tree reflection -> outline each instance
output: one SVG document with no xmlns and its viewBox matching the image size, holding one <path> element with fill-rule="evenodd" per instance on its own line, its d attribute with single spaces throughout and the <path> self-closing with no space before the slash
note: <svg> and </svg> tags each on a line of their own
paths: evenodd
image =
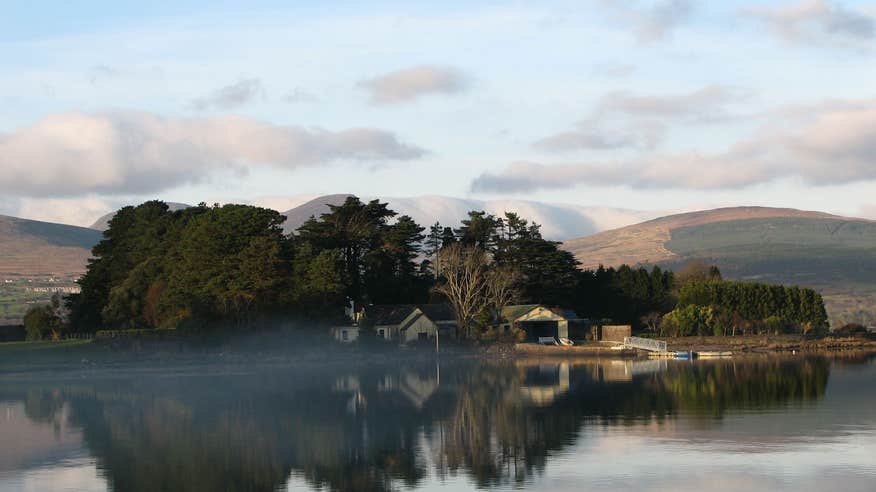
<svg viewBox="0 0 876 492">
<path fill-rule="evenodd" d="M 318 488 L 341 491 L 379 491 L 419 485 L 433 473 L 439 480 L 462 475 L 483 487 L 521 483 L 543 471 L 550 456 L 586 438 L 592 426 L 657 424 L 683 413 L 715 418 L 737 409 L 760 409 L 820 399 L 824 393 L 831 367 L 825 358 L 793 360 L 770 359 L 689 364 L 623 362 L 478 364 L 462 363 L 440 368 L 429 365 L 347 371 L 279 371 L 233 376 L 120 379 L 77 386 L 26 384 L 0 388 L 0 398 L 24 401 L 28 418 L 51 422 L 67 404 L 69 423 L 82 429 L 85 442 L 113 489 L 130 491 L 179 490 L 274 490 L 285 487 L 292 472 Z"/>
</svg>

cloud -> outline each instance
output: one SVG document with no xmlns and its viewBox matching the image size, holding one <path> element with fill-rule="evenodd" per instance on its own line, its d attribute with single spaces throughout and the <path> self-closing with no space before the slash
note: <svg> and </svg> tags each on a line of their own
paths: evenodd
<svg viewBox="0 0 876 492">
<path fill-rule="evenodd" d="M 745 13 L 769 26 L 773 32 L 786 40 L 794 42 L 815 42 L 833 39 L 850 40 L 872 40 L 876 34 L 876 20 L 870 15 L 822 0 L 803 0 L 797 3 L 774 8 L 760 7 L 748 9 Z"/>
<path fill-rule="evenodd" d="M 655 154 L 619 162 L 548 164 L 517 161 L 498 173 L 485 173 L 474 180 L 471 186 L 473 191 L 501 192 L 524 192 L 533 190 L 570 188 L 581 184 L 597 186 L 628 186 L 633 188 L 694 189 L 704 190 L 741 188 L 787 178 L 799 179 L 814 185 L 831 185 L 876 180 L 876 99 L 856 104 L 823 105 L 820 113 L 802 118 L 781 120 L 760 131 L 757 136 L 740 141 L 721 152 L 706 153 L 695 151 Z"/>
<path fill-rule="evenodd" d="M 165 118 L 146 112 L 64 113 L 51 115 L 31 126 L 0 137 L 0 191 L 20 196 L 78 196 L 89 194 L 148 193 L 206 180 L 221 172 L 245 173 L 253 166 L 293 169 L 344 160 L 373 162 L 415 159 L 425 154 L 424 150 L 402 142 L 393 133 L 371 128 L 353 128 L 339 131 L 278 125 L 239 116 L 199 118 Z"/>
<path fill-rule="evenodd" d="M 639 95 L 624 91 L 611 92 L 600 98 L 590 116 L 569 130 L 545 137 L 535 142 L 533 147 L 550 151 L 565 151 L 585 149 L 598 150 L 637 149 L 641 150 L 652 149 L 663 140 L 668 123 L 710 123 L 729 120 L 736 116 L 734 106 L 751 98 L 750 93 L 740 89 L 713 84 L 691 92 L 657 95 Z"/>
<path fill-rule="evenodd" d="M 865 218 L 876 219 L 876 204 L 868 204 L 860 206 L 859 215 Z"/>
<path fill-rule="evenodd" d="M 599 76 L 618 78 L 630 76 L 636 71 L 636 66 L 631 64 L 607 62 L 595 65 L 592 70 L 592 74 Z"/>
<path fill-rule="evenodd" d="M 113 78 L 119 75 L 119 71 L 115 68 L 108 65 L 103 64 L 99 65 L 95 65 L 89 69 L 89 82 L 93 85 L 97 85 L 101 80 Z"/>
<path fill-rule="evenodd" d="M 242 79 L 233 84 L 218 89 L 214 91 L 209 95 L 205 97 L 192 100 L 189 105 L 192 109 L 200 111 L 212 109 L 232 109 L 240 107 L 254 101 L 260 97 L 264 97 L 265 91 L 259 78 L 249 78 L 247 79 Z"/>
<path fill-rule="evenodd" d="M 730 106 L 751 99 L 749 91 L 721 85 L 710 85 L 691 92 L 659 95 L 639 95 L 624 91 L 611 92 L 602 97 L 597 107 L 597 115 L 621 115 L 641 117 L 664 118 L 671 118 L 694 122 L 705 122 L 723 120 L 731 117 Z"/>
<path fill-rule="evenodd" d="M 539 149 L 556 152 L 586 149 L 597 150 L 614 150 L 626 148 L 643 149 L 652 149 L 663 137 L 664 127 L 658 123 L 650 122 L 644 122 L 630 126 L 621 130 L 604 128 L 596 119 L 577 123 L 573 129 L 549 136 L 535 142 L 533 146 Z"/>
<path fill-rule="evenodd" d="M 687 20 L 693 11 L 691 0 L 658 0 L 647 6 L 643 6 L 638 2 L 630 0 L 601 0 L 601 4 L 610 9 L 614 14 L 635 27 L 639 41 L 644 42 L 651 42 L 665 38 L 678 26 Z"/>
<path fill-rule="evenodd" d="M 308 103 L 317 102 L 318 98 L 313 94 L 306 91 L 300 88 L 296 87 L 291 91 L 286 94 L 283 98 L 284 101 L 288 103 Z"/>
<path fill-rule="evenodd" d="M 466 90 L 469 84 L 468 78 L 458 70 L 446 67 L 423 65 L 394 71 L 375 78 L 359 82 L 358 86 L 370 93 L 370 99 L 373 104 L 394 104 L 412 101 L 422 96 L 430 94 L 453 94 Z"/>
</svg>

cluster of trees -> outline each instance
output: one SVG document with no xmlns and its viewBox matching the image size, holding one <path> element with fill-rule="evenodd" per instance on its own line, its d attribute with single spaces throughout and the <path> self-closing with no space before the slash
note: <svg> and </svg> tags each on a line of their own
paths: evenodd
<svg viewBox="0 0 876 492">
<path fill-rule="evenodd" d="M 823 331 L 828 325 L 827 315 L 821 295 L 812 289 L 755 283 L 714 280 L 698 280 L 682 284 L 678 290 L 676 308 L 662 318 L 661 333 L 674 336 L 699 335 L 712 335 L 721 336 L 760 333 L 777 333 Z"/>
<path fill-rule="evenodd" d="M 283 235 L 282 224 L 286 218 L 272 210 L 244 205 L 200 206 L 171 212 L 165 203 L 156 201 L 121 209 L 112 219 L 102 241 L 95 248 L 86 274 L 80 281 L 82 293 L 68 297 L 71 328 L 76 331 L 91 331 L 101 328 L 126 329 L 217 326 L 225 323 L 244 328 L 271 316 L 336 317 L 349 300 L 360 302 L 424 302 L 428 293 L 431 275 L 414 260 L 418 257 L 424 229 L 405 216 L 389 222 L 396 214 L 375 200 L 366 204 L 353 197 L 340 206 L 331 206 L 329 212 L 306 222 L 294 235 Z"/>
</svg>

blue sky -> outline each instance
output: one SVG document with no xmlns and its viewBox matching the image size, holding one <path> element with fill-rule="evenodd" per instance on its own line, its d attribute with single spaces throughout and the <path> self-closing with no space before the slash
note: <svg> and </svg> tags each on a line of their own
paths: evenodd
<svg viewBox="0 0 876 492">
<path fill-rule="evenodd" d="M 350 192 L 368 196 L 446 195 L 477 198 L 510 198 L 648 210 L 677 210 L 743 204 L 817 209 L 850 215 L 876 216 L 876 62 L 876 2 L 812 0 L 770 2 L 658 0 L 640 1 L 597 0 L 572 2 L 10 2 L 0 25 L 0 213 L 85 224 L 112 207 L 156 197 L 180 202 L 241 201 L 279 205 L 322 193 Z"/>
</svg>

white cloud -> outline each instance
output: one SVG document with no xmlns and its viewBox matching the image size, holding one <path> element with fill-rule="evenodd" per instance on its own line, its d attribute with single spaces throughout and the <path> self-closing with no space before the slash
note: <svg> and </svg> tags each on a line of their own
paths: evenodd
<svg viewBox="0 0 876 492">
<path fill-rule="evenodd" d="M 340 131 L 277 125 L 239 116 L 199 118 L 164 118 L 147 112 L 114 112 L 97 114 L 65 113 L 51 115 L 31 126 L 0 137 L 0 191 L 19 196 L 80 196 L 88 194 L 148 193 L 206 180 L 221 172 L 246 173 L 251 166 L 269 166 L 277 168 L 292 169 L 344 160 L 373 162 L 416 159 L 426 151 L 402 142 L 392 133 L 372 128 L 353 128 Z"/>
<path fill-rule="evenodd" d="M 570 188 L 580 184 L 593 185 L 624 185 L 636 188 L 687 189 L 736 189 L 785 178 L 797 178 L 813 185 L 840 184 L 876 180 L 876 100 L 853 104 L 821 105 L 821 112 L 796 121 L 792 118 L 775 122 L 774 126 L 760 131 L 758 136 L 740 141 L 722 152 L 704 152 L 692 151 L 650 155 L 620 162 L 594 163 L 590 162 L 549 165 L 541 163 L 517 162 L 498 173 L 484 173 L 472 182 L 473 191 L 510 192 Z"/>
<path fill-rule="evenodd" d="M 707 122 L 727 119 L 732 117 L 731 106 L 751 99 L 751 92 L 742 89 L 720 85 L 711 85 L 689 92 L 655 95 L 641 95 L 623 91 L 611 92 L 602 97 L 597 108 L 597 115 L 620 115 L 657 118 L 670 118 L 696 122 Z"/>
<path fill-rule="evenodd" d="M 573 129 L 549 136 L 535 142 L 533 146 L 540 149 L 557 152 L 585 149 L 598 150 L 614 150 L 626 148 L 643 149 L 651 149 L 663 138 L 664 126 L 655 122 L 644 122 L 629 125 L 623 129 L 606 128 L 601 122 L 594 120 L 578 122 Z"/>
<path fill-rule="evenodd" d="M 632 0 L 601 0 L 602 4 L 611 10 L 614 14 L 635 27 L 639 41 L 648 42 L 659 40 L 665 38 L 678 26 L 689 18 L 693 10 L 692 3 L 688 0 L 657 0 L 644 5 L 640 2 Z"/>
<path fill-rule="evenodd" d="M 218 89 L 214 91 L 208 96 L 192 100 L 190 104 L 191 108 L 199 111 L 211 109 L 234 109 L 264 97 L 265 91 L 261 81 L 256 78 L 250 78 L 246 79 L 242 79 L 233 84 Z"/>
<path fill-rule="evenodd" d="M 796 3 L 773 8 L 767 7 L 759 7 L 748 9 L 746 13 L 768 25 L 774 33 L 786 40 L 794 42 L 815 42 L 832 40 L 872 40 L 876 34 L 876 19 L 862 12 L 831 3 L 825 0 L 802 0 Z"/>
<path fill-rule="evenodd" d="M 424 65 L 394 71 L 377 77 L 359 82 L 358 86 L 369 92 L 371 103 L 376 104 L 395 104 L 411 101 L 428 94 L 451 94 L 461 92 L 468 87 L 469 81 L 466 76 L 454 68 Z"/>
<path fill-rule="evenodd" d="M 315 95 L 298 87 L 297 87 L 287 93 L 283 98 L 284 101 L 288 103 L 310 103 L 318 101 L 318 97 Z"/>
<path fill-rule="evenodd" d="M 595 75 L 609 77 L 621 78 L 629 76 L 636 72 L 636 66 L 631 64 L 611 62 L 604 63 L 598 64 L 593 67 L 592 72 Z"/>
<path fill-rule="evenodd" d="M 689 92 L 653 95 L 642 95 L 624 91 L 611 92 L 600 98 L 590 116 L 575 125 L 572 129 L 545 137 L 532 144 L 537 148 L 552 151 L 564 151 L 585 149 L 598 150 L 637 149 L 652 149 L 663 140 L 668 125 L 675 123 L 710 123 L 726 121 L 738 116 L 737 105 L 751 99 L 750 92 L 736 88 L 718 85 L 711 85 Z"/>
<path fill-rule="evenodd" d="M 861 206 L 859 212 L 862 217 L 873 219 L 876 219 L 876 204 L 866 204 Z"/>
</svg>

